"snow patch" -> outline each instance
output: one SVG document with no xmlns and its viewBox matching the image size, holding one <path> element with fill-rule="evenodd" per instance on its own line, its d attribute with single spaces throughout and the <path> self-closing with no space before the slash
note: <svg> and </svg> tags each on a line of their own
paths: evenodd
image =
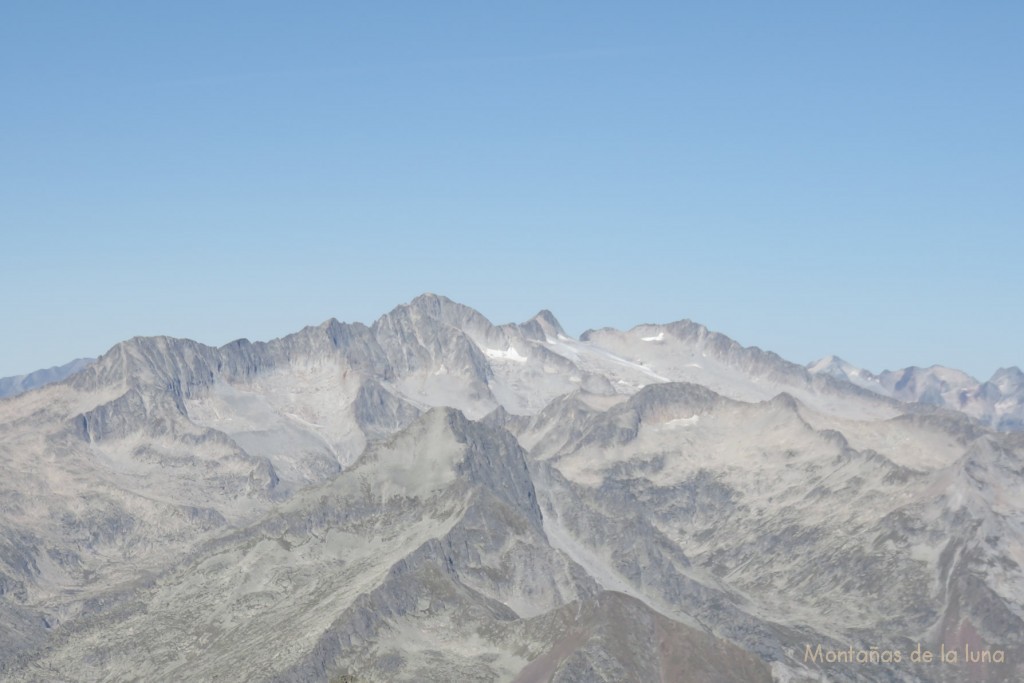
<svg viewBox="0 0 1024 683">
<path fill-rule="evenodd" d="M 647 342 L 659 342 L 664 340 L 664 332 L 659 332 L 656 336 L 646 337 L 642 337 L 641 340 Z"/>
<path fill-rule="evenodd" d="M 521 363 L 525 363 L 528 359 L 524 356 L 520 355 L 514 347 L 509 346 L 508 350 L 504 351 L 496 349 L 485 348 L 484 352 L 486 356 L 493 359 L 508 360 Z"/>
<path fill-rule="evenodd" d="M 699 421 L 700 417 L 699 415 L 694 415 L 689 417 L 672 419 L 663 423 L 665 427 L 681 427 L 695 424 Z"/>
</svg>

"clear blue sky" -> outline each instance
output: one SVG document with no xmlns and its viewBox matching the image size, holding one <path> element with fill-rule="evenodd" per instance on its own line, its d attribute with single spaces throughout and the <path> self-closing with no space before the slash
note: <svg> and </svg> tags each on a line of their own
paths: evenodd
<svg viewBox="0 0 1024 683">
<path fill-rule="evenodd" d="M 1000 365 L 1024 365 L 1024 4 L 1017 2 L 888 2 L 683 3 L 531 2 L 282 3 L 278 2 L 5 2 L 0 15 L 0 377 L 101 353 L 131 335 L 170 334 L 219 345 L 235 338 L 270 339 L 331 317 L 365 322 L 426 290 L 472 305 L 496 322 L 523 321 L 542 308 L 551 308 L 569 331 L 689 318 L 802 363 L 832 352 L 871 370 L 942 362 L 986 378 Z"/>
</svg>

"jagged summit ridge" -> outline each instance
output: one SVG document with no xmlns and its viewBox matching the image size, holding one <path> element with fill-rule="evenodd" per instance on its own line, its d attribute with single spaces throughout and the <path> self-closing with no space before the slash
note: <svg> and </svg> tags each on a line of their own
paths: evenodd
<svg viewBox="0 0 1024 683">
<path fill-rule="evenodd" d="M 689 319 L 661 325 L 640 325 L 624 333 L 610 328 L 585 331 L 578 340 L 569 337 L 552 313 L 545 309 L 523 324 L 495 325 L 473 309 L 441 295 L 426 293 L 382 316 L 370 326 L 332 320 L 268 342 L 237 340 L 217 349 L 194 342 L 163 337 L 135 338 L 119 344 L 73 380 L 83 389 L 91 382 L 128 384 L 141 382 L 178 384 L 185 394 L 210 384 L 214 377 L 252 377 L 297 363 L 336 362 L 340 356 L 353 370 L 395 385 L 386 387 L 422 407 L 432 404 L 429 394 L 447 394 L 447 402 L 477 417 L 500 405 L 518 414 L 536 412 L 558 394 L 584 387 L 593 392 L 630 393 L 654 381 L 682 381 L 700 383 L 728 396 L 745 400 L 764 400 L 783 390 L 812 405 L 816 396 L 860 395 L 861 410 L 881 416 L 908 410 L 885 403 L 885 399 L 962 411 L 998 429 L 1024 429 L 1024 374 L 1016 367 L 1000 370 L 985 384 L 942 366 L 887 371 L 877 376 L 832 355 L 803 367 L 755 347 L 746 347 Z M 524 374 L 547 379 L 538 395 L 518 389 Z M 424 373 L 437 379 L 409 379 Z"/>
</svg>

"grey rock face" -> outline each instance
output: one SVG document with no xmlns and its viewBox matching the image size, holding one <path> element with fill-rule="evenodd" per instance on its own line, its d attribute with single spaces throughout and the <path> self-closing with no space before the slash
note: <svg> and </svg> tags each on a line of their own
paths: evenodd
<svg viewBox="0 0 1024 683">
<path fill-rule="evenodd" d="M 994 681 L 1024 680 L 1024 438 L 992 429 L 1009 427 L 1024 375 L 1012 367 L 971 390 L 958 375 L 933 369 L 875 378 L 836 359 L 807 369 L 689 322 L 592 331 L 572 340 L 547 310 L 522 324 L 494 325 L 469 307 L 426 294 L 365 326 L 332 320 L 271 342 L 237 341 L 219 348 L 164 337 L 127 340 L 72 376 L 0 402 L 0 676 L 3 680 L 442 681 Z M 925 647 L 1000 651 L 1004 662 L 935 666 L 912 663 L 871 667 L 840 659 L 806 659 L 807 646 L 829 652 L 897 648 L 907 657 L 917 642 Z M 951 412 L 950 391 L 974 396 Z"/>
</svg>

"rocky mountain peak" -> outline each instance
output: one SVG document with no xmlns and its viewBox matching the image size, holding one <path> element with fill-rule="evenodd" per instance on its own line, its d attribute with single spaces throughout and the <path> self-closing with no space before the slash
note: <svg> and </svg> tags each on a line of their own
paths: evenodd
<svg viewBox="0 0 1024 683">
<path fill-rule="evenodd" d="M 1003 394 L 1007 394 L 1024 389 L 1024 372 L 1018 367 L 1013 366 L 1006 368 L 1000 368 L 994 373 L 989 382 L 998 386 Z"/>
<path fill-rule="evenodd" d="M 561 336 L 567 336 L 561 325 L 552 312 L 544 308 L 521 326 L 524 330 L 529 329 L 534 331 L 536 338 L 543 339 L 555 339 Z M 537 331 L 541 335 L 536 335 Z"/>
</svg>

